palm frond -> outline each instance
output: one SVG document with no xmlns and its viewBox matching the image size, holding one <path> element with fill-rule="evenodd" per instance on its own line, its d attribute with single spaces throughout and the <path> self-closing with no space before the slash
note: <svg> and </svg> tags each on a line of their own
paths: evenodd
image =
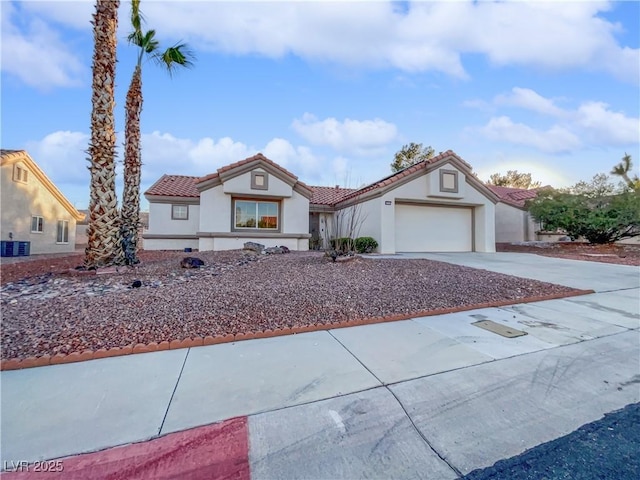
<svg viewBox="0 0 640 480">
<path fill-rule="evenodd" d="M 145 53 L 152 54 L 157 50 L 159 46 L 159 42 L 155 39 L 155 30 L 148 30 L 143 36 L 143 42 L 140 46 L 144 49 Z"/>
<path fill-rule="evenodd" d="M 155 60 L 166 68 L 171 77 L 178 67 L 190 68 L 194 65 L 195 56 L 193 52 L 186 43 L 178 43 L 173 46 L 168 48 L 162 53 L 155 55 Z"/>
<path fill-rule="evenodd" d="M 131 0 L 131 23 L 134 29 L 134 32 L 141 32 L 142 26 L 143 21 L 144 23 L 144 18 L 140 10 L 140 0 Z"/>
</svg>

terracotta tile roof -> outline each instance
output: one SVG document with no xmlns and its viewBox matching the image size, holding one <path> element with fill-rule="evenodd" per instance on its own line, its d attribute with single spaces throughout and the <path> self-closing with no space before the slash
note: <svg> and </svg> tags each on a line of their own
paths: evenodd
<svg viewBox="0 0 640 480">
<path fill-rule="evenodd" d="M 523 208 L 526 200 L 535 198 L 539 189 L 525 189 L 491 185 L 487 184 L 487 187 L 495 194 L 499 197 L 500 201 L 517 207 Z"/>
<path fill-rule="evenodd" d="M 310 203 L 318 205 L 334 205 L 351 193 L 357 190 L 355 189 L 341 188 L 337 186 L 335 187 L 313 186 L 309 186 L 313 193 Z"/>
<path fill-rule="evenodd" d="M 163 175 L 160 179 L 151 186 L 145 193 L 145 195 L 171 196 L 180 197 L 193 197 L 197 198 L 201 195 L 196 187 L 196 182 L 202 177 L 193 176 L 171 175 Z"/>
<path fill-rule="evenodd" d="M 258 160 L 264 161 L 266 163 L 277 169 L 286 175 L 297 181 L 297 183 L 306 188 L 310 188 L 308 185 L 298 180 L 298 177 L 276 163 L 266 157 L 261 153 L 257 153 L 256 155 L 220 168 L 216 172 L 199 178 L 195 183 L 201 183 L 218 177 L 222 174 L 226 172 Z"/>
<path fill-rule="evenodd" d="M 311 204 L 332 206 L 347 199 L 352 198 L 372 190 L 390 185 L 424 168 L 428 165 L 448 157 L 454 157 L 470 169 L 470 165 L 452 151 L 448 150 L 430 159 L 411 166 L 382 179 L 374 183 L 359 189 L 353 189 L 336 187 L 308 186 L 297 179 L 297 177 L 260 153 L 238 162 L 220 168 L 214 173 L 201 177 L 195 177 L 172 175 L 165 175 L 161 178 L 144 193 L 148 195 L 158 195 L 184 197 L 199 197 L 199 192 L 197 188 L 197 184 L 219 177 L 221 173 L 240 167 L 256 160 L 262 160 L 295 180 L 299 184 L 312 192 Z"/>
<path fill-rule="evenodd" d="M 447 157 L 453 156 L 471 169 L 470 165 L 451 150 L 447 150 L 432 158 L 418 163 L 404 169 L 369 185 L 357 190 L 354 190 L 351 194 L 344 196 L 340 201 L 355 197 L 373 190 L 391 185 L 416 172 L 425 168 L 430 164 L 432 164 Z"/>
</svg>

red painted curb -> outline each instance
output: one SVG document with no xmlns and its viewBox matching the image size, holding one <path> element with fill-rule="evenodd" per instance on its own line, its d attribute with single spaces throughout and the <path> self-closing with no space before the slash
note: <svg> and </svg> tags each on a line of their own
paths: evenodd
<svg viewBox="0 0 640 480">
<path fill-rule="evenodd" d="M 106 478 L 120 479 L 137 478 L 186 478 L 192 480 L 227 479 L 250 480 L 248 421 L 246 417 L 238 417 L 214 424 L 170 434 L 144 442 L 110 448 L 105 450 L 39 463 L 48 465 L 49 469 L 41 473 L 33 471 L 36 465 L 25 466 L 25 471 L 2 473 L 2 480 L 18 480 L 36 478 L 68 479 L 75 480 Z"/>
<path fill-rule="evenodd" d="M 507 300 L 502 300 L 472 305 L 453 307 L 391 315 L 384 317 L 378 317 L 344 320 L 339 322 L 287 327 L 261 331 L 201 337 L 188 338 L 181 340 L 163 341 L 159 343 L 139 344 L 120 347 L 113 347 L 107 350 L 103 348 L 95 351 L 88 350 L 68 354 L 44 355 L 40 357 L 30 357 L 23 359 L 6 359 L 0 361 L 0 371 L 76 362 L 87 360 L 142 353 L 172 349 L 178 349 L 212 345 L 240 341 L 335 329 L 405 320 L 418 317 L 439 315 L 485 308 L 490 308 L 586 295 L 595 293 L 595 290 L 574 290 L 569 292 Z"/>
</svg>

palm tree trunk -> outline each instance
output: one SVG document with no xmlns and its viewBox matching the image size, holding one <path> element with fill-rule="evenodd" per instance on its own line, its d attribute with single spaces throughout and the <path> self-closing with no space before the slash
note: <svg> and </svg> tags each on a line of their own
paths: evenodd
<svg viewBox="0 0 640 480">
<path fill-rule="evenodd" d="M 85 252 L 85 266 L 92 268 L 113 264 L 118 257 L 119 241 L 117 199 L 115 187 L 115 156 L 116 140 L 114 114 L 115 99 L 114 98 L 117 36 L 117 28 L 119 0 L 97 0 L 95 13 L 93 17 L 94 45 L 93 66 L 91 130 L 91 140 L 88 151 L 89 155 L 91 180 L 90 187 L 89 224 L 87 229 L 88 243 Z"/>
<path fill-rule="evenodd" d="M 125 109 L 126 113 L 125 128 L 124 186 L 120 228 L 123 254 L 125 262 L 130 265 L 140 262 L 137 257 L 140 222 L 140 191 L 141 169 L 140 126 L 140 120 L 143 99 L 142 94 L 141 66 L 137 65 L 135 69 L 127 95 Z"/>
</svg>

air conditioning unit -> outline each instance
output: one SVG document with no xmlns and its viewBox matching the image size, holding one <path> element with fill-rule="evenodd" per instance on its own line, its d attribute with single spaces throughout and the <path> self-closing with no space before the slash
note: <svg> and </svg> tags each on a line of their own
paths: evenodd
<svg viewBox="0 0 640 480">
<path fill-rule="evenodd" d="M 18 241 L 0 241 L 0 256 L 5 257 L 30 256 L 30 242 Z"/>
</svg>

